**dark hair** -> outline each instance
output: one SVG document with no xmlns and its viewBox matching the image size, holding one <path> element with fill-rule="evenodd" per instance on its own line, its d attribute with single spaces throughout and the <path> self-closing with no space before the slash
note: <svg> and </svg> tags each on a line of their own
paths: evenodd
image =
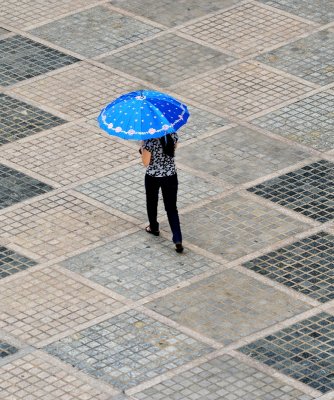
<svg viewBox="0 0 334 400">
<path fill-rule="evenodd" d="M 175 143 L 170 133 L 165 136 L 160 138 L 160 142 L 164 153 L 165 154 L 171 157 L 174 157 L 175 149 Z"/>
</svg>

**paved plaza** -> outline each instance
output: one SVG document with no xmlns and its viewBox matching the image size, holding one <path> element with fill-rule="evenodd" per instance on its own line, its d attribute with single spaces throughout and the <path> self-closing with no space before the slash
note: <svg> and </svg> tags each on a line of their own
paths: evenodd
<svg viewBox="0 0 334 400">
<path fill-rule="evenodd" d="M 334 2 L 330 0 L 5 0 L 0 7 L 0 400 L 334 400 L 334 283 L 333 276 L 334 242 Z M 188 104 L 191 117 L 179 133 L 180 140 L 176 158 L 180 183 L 178 202 L 185 249 L 184 254 L 175 253 L 163 204 L 159 205 L 161 236 L 146 235 L 147 220 L 144 187 L 144 170 L 139 159 L 138 144 L 111 137 L 98 128 L 96 120 L 101 108 L 119 95 L 142 88 L 163 91 Z"/>
</svg>

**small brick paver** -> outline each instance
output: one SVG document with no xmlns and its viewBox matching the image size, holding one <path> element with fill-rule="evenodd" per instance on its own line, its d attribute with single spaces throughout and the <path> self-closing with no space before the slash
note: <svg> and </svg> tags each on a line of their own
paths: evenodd
<svg viewBox="0 0 334 400">
<path fill-rule="evenodd" d="M 0 279 L 11 275 L 16 273 L 27 269 L 37 264 L 35 261 L 28 258 L 18 253 L 3 246 L 0 246 Z"/>
<path fill-rule="evenodd" d="M 3 358 L 16 353 L 19 350 L 14 346 L 13 346 L 6 342 L 0 339 L 0 360 Z"/>
</svg>

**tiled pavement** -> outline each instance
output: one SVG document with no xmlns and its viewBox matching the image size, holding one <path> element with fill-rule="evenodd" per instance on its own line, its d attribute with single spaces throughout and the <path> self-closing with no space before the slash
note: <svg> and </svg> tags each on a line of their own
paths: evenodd
<svg viewBox="0 0 334 400">
<path fill-rule="evenodd" d="M 2 4 L 0 12 L 0 383 L 0 400 L 323 400 L 334 399 L 333 188 L 334 143 L 333 114 L 334 97 L 333 64 L 334 6 L 331 0 L 216 0 L 208 2 L 197 0 L 98 0 L 91 2 L 84 0 L 8 0 Z M 143 177 L 136 145 L 106 136 L 94 123 L 100 108 L 119 94 L 145 87 L 166 91 L 190 104 L 191 119 L 181 131 L 177 160 L 179 167 L 179 207 L 186 249 L 183 255 L 174 253 L 162 204 L 160 207 L 162 235 L 157 239 L 142 232 L 146 222 Z"/>
</svg>

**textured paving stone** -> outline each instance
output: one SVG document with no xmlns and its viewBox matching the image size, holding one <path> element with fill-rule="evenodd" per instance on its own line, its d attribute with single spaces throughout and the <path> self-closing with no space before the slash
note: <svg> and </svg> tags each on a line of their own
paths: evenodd
<svg viewBox="0 0 334 400">
<path fill-rule="evenodd" d="M 8 167 L 0 163 L 0 209 L 5 208 L 22 201 L 41 194 L 51 191 L 53 188 L 46 184 L 14 169 Z"/>
<path fill-rule="evenodd" d="M 194 80 L 190 83 L 178 84 L 174 91 L 218 111 L 225 112 L 233 116 L 243 117 L 247 117 L 278 105 L 282 102 L 290 100 L 311 90 L 312 89 L 307 83 L 303 84 L 296 82 L 277 73 L 268 70 L 260 66 L 249 63 L 242 63 L 235 66 L 226 68 L 216 72 L 211 73 L 204 77 L 199 81 Z"/>
<path fill-rule="evenodd" d="M 161 31 L 159 29 L 134 19 L 112 11 L 106 7 L 98 6 L 63 18 L 32 30 L 31 33 L 35 35 L 65 48 L 81 54 L 88 57 L 96 56 L 135 41 L 143 39 Z"/>
<path fill-rule="evenodd" d="M 101 135 L 96 129 L 93 129 L 88 125 L 80 123 L 75 126 L 71 125 L 65 125 L 62 129 L 50 134 L 44 135 L 37 138 L 32 137 L 30 140 L 5 147 L 1 154 L 2 157 L 16 163 L 17 165 L 26 166 L 29 161 L 29 169 L 56 182 L 65 185 L 70 183 L 79 181 L 100 172 L 107 171 L 114 167 L 132 160 L 138 157 L 138 152 L 124 143 L 126 142 L 121 143 L 113 138 Z"/>
<path fill-rule="evenodd" d="M 26 79 L 34 77 L 64 66 L 72 64 L 78 61 L 76 58 L 69 56 L 58 51 L 19 35 L 18 35 L 0 40 L 0 84 L 4 86 L 10 85 Z"/>
<path fill-rule="evenodd" d="M 322 302 L 333 300 L 334 298 L 333 273 L 332 275 L 334 248 L 334 236 L 323 232 L 309 237 L 255 259 L 243 264 L 245 267 L 307 295 Z"/>
<path fill-rule="evenodd" d="M 58 256 L 63 256 L 69 252 L 77 250 L 101 240 L 108 240 L 114 235 L 131 228 L 133 225 L 126 221 L 112 214 L 94 206 L 68 193 L 64 192 L 42 199 L 0 216 L 0 235 L 13 243 L 33 252 L 42 258 L 51 259 Z"/>
<path fill-rule="evenodd" d="M 23 277 L 17 276 L 16 281 L 4 282 L 1 286 L 0 298 L 2 305 L 0 327 L 4 331 L 12 334 L 31 344 L 37 344 L 41 341 L 72 329 L 79 325 L 90 321 L 106 313 L 114 311 L 122 305 L 118 301 L 74 280 L 52 268 L 48 268 L 33 272 Z"/>
<path fill-rule="evenodd" d="M 134 399 L 143 400 L 197 400 L 201 399 L 220 400 L 224 399 L 235 400 L 309 400 L 313 398 L 304 394 L 298 390 L 275 379 L 251 367 L 228 355 L 224 355 L 181 373 L 170 379 L 164 381 L 134 395 Z"/>
<path fill-rule="evenodd" d="M 307 225 L 284 215 L 272 209 L 242 197 L 237 194 L 234 194 L 222 199 L 214 201 L 207 205 L 182 215 L 181 218 L 181 223 L 185 240 L 216 254 L 222 255 L 225 259 L 232 260 L 240 257 L 269 245 L 307 229 Z"/>
<path fill-rule="evenodd" d="M 156 84 L 162 87 L 167 87 L 200 73 L 203 73 L 232 61 L 233 57 L 224 54 L 220 52 L 190 41 L 173 34 L 167 34 L 109 56 L 99 61 L 137 77 Z"/>
<path fill-rule="evenodd" d="M 303 302 L 291 298 L 286 294 L 233 270 L 228 270 L 221 273 L 180 289 L 147 304 L 146 306 L 159 313 L 172 319 L 205 335 L 227 344 L 308 309 L 310 307 Z"/>
<path fill-rule="evenodd" d="M 37 264 L 36 262 L 18 253 L 3 246 L 0 246 L 0 279 L 11 275 L 16 273 L 27 269 Z"/>
<path fill-rule="evenodd" d="M 180 149 L 178 159 L 183 163 L 195 169 L 203 171 L 211 175 L 216 176 L 231 184 L 238 184 L 250 181 L 285 167 L 303 159 L 308 155 L 305 152 L 265 136 L 245 127 L 236 127 L 204 139 Z"/>
<path fill-rule="evenodd" d="M 0 119 L 0 145 L 15 141 L 38 132 L 57 126 L 66 122 L 64 120 L 19 100 L 13 98 L 4 94 L 0 94 L 0 106 L 1 110 Z"/>
<path fill-rule="evenodd" d="M 0 367 L 0 384 L 2 391 L 3 398 L 19 400 L 40 400 L 44 399 L 53 400 L 63 399 L 70 400 L 109 400 L 110 396 L 102 393 L 102 391 L 94 387 L 76 373 L 69 373 L 57 365 L 45 360 L 34 354 L 30 354 Z"/>
<path fill-rule="evenodd" d="M 0 27 L 0 38 L 5 35 L 6 35 L 10 33 L 9 31 L 5 29 Z"/>
<path fill-rule="evenodd" d="M 146 202 L 144 182 L 145 170 L 141 165 L 136 165 L 121 170 L 104 177 L 93 180 L 76 188 L 76 190 L 104 203 L 116 209 L 139 219 L 146 219 Z M 209 182 L 201 178 L 194 176 L 183 171 L 179 171 L 178 176 L 179 181 L 178 200 L 178 208 L 180 209 L 193 204 L 214 195 L 222 193 L 224 189 Z M 159 215 L 165 215 L 162 196 L 160 192 L 159 209 Z"/>
<path fill-rule="evenodd" d="M 334 104 L 334 93 L 327 92 L 323 92 L 308 97 L 260 117 L 253 120 L 252 123 L 263 128 L 308 146 L 321 150 L 329 150 L 334 148 L 334 140 L 332 128 L 334 124 L 334 116 L 333 112 Z"/>
<path fill-rule="evenodd" d="M 210 352 L 211 348 L 189 337 L 182 333 L 136 311 L 130 311 L 114 317 L 46 347 L 45 350 L 86 373 L 102 379 L 120 389 L 126 389 L 148 379 L 156 376 Z"/>
<path fill-rule="evenodd" d="M 310 25 L 281 14 L 274 10 L 269 10 L 263 7 L 258 3 L 247 3 L 242 5 L 206 18 L 188 25 L 181 29 L 182 32 L 226 50 L 231 51 L 239 55 L 247 55 L 266 48 L 271 47 L 303 33 L 310 29 Z"/>
<path fill-rule="evenodd" d="M 314 0 L 310 2 L 302 0 L 257 0 L 265 4 L 288 12 L 313 21 L 325 24 L 331 22 L 334 18 L 334 5 L 331 1 L 325 0 Z"/>
<path fill-rule="evenodd" d="M 304 79 L 320 85 L 326 85 L 334 82 L 334 68 L 333 64 L 334 52 L 334 33 L 328 30 L 319 32 L 315 34 L 299 40 L 275 50 L 269 52 L 257 57 L 257 60 L 271 66 L 300 77 Z"/>
<path fill-rule="evenodd" d="M 270 180 L 248 189 L 249 191 L 279 204 L 285 206 L 303 214 L 320 222 L 325 222 L 333 218 L 333 180 L 334 164 L 325 160 L 322 160 L 308 165 L 302 168 L 276 178 Z"/>
<path fill-rule="evenodd" d="M 75 117 L 82 117 L 94 113 L 98 114 L 102 107 L 121 94 L 139 89 L 141 86 L 132 81 L 110 72 L 89 64 L 84 63 L 80 63 L 67 71 L 61 71 L 55 75 L 46 77 L 32 83 L 28 83 L 17 88 L 13 89 L 13 91 L 27 98 L 44 104 L 68 115 Z"/>
<path fill-rule="evenodd" d="M 333 374 L 333 366 L 332 347 L 334 323 L 334 317 L 324 313 L 320 313 L 273 334 L 241 348 L 239 351 L 249 355 L 289 376 L 302 382 L 324 393 L 334 389 Z"/>
<path fill-rule="evenodd" d="M 150 237 L 144 232 L 139 232 L 121 239 L 71 258 L 61 264 L 70 270 L 78 273 L 126 297 L 136 300 L 162 290 L 192 277 L 219 267 L 219 264 L 194 253 L 190 252 L 183 258 L 171 250 L 171 244 L 163 239 Z"/>
<path fill-rule="evenodd" d="M 2 340 L 0 340 L 0 359 L 8 356 L 13 354 L 17 352 L 18 350 L 17 348 L 7 343 Z M 1 384 L 1 380 L 0 382 Z M 2 386 L 1 387 L 2 389 Z"/>
</svg>

